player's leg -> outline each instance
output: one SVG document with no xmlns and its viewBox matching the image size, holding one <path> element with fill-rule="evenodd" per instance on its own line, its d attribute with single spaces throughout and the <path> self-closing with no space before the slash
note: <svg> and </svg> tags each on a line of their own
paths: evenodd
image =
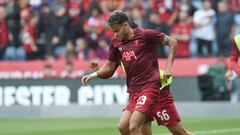
<svg viewBox="0 0 240 135">
<path fill-rule="evenodd" d="M 151 121 L 147 122 L 145 122 L 141 129 L 142 135 L 152 135 L 151 126 Z"/>
<path fill-rule="evenodd" d="M 147 124 L 147 122 L 151 122 L 151 119 L 148 114 L 147 116 L 147 111 L 151 108 L 154 103 L 154 98 L 158 98 L 156 96 L 158 92 L 158 90 L 153 89 L 153 91 L 150 87 L 149 89 L 143 90 L 139 93 L 135 93 L 134 95 L 130 95 L 130 99 L 129 103 L 126 107 L 125 110 L 127 110 L 131 112 L 133 112 L 130 119 L 129 124 L 129 128 L 131 135 L 133 131 L 134 132 L 138 132 L 132 135 L 136 135 L 142 135 L 142 131 L 144 135 L 151 135 L 151 123 Z"/>
<path fill-rule="evenodd" d="M 129 126 L 129 124 L 130 118 L 132 114 L 130 111 L 127 110 L 123 111 L 123 112 L 118 125 L 118 128 L 121 134 L 122 135 L 130 135 Z M 144 123 L 141 128 L 141 131 L 143 135 L 152 135 L 151 128 L 151 121 Z"/>
<path fill-rule="evenodd" d="M 146 120 L 146 114 L 143 112 L 138 111 L 134 111 L 130 119 L 129 126 L 129 128 L 131 135 L 143 135 L 141 131 L 142 131 L 142 128 Z"/>
<path fill-rule="evenodd" d="M 130 111 L 126 110 L 124 110 L 121 117 L 118 125 L 118 129 L 121 134 L 122 135 L 130 135 L 129 127 L 129 123 L 132 113 Z"/>
<path fill-rule="evenodd" d="M 153 116 L 156 120 L 158 124 L 158 125 L 162 125 L 166 126 L 173 135 L 191 135 L 183 126 L 181 122 L 180 116 L 179 115 L 176 109 L 175 105 L 173 101 L 173 99 L 169 99 L 167 98 L 164 100 L 169 102 L 159 102 L 152 111 Z"/>
<path fill-rule="evenodd" d="M 178 122 L 177 124 L 171 127 L 168 127 L 169 131 L 174 135 L 192 135 L 190 132 L 185 129 L 181 122 Z"/>
</svg>

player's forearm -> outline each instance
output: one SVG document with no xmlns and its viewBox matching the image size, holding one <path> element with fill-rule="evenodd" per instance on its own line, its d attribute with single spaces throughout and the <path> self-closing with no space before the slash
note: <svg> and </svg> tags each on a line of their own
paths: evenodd
<svg viewBox="0 0 240 135">
<path fill-rule="evenodd" d="M 173 38 L 172 37 L 168 44 L 169 46 L 169 52 L 167 61 L 166 68 L 167 68 L 171 69 L 172 67 L 172 66 L 174 59 L 177 47 L 177 40 Z"/>
<path fill-rule="evenodd" d="M 112 76 L 114 73 L 117 67 L 116 68 L 116 64 L 107 62 L 105 65 L 98 70 L 96 71 L 97 75 L 97 77 L 104 79 L 108 79 L 108 78 L 112 77 Z"/>
<path fill-rule="evenodd" d="M 101 68 L 95 73 L 97 73 L 97 77 L 101 78 L 102 79 L 107 79 L 111 77 L 114 73 L 115 72 L 110 72 L 112 71 L 107 68 Z"/>
</svg>

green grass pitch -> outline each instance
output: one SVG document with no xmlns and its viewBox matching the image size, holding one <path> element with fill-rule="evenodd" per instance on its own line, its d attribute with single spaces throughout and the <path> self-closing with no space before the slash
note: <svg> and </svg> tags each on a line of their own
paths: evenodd
<svg viewBox="0 0 240 135">
<path fill-rule="evenodd" d="M 109 118 L 103 119 L 96 118 L 86 119 L 82 119 L 78 118 L 76 119 L 72 118 L 68 119 L 40 119 L 29 118 L 25 119 L 0 119 L 0 135 L 119 135 L 117 128 L 118 119 L 114 118 L 110 119 Z M 240 118 L 183 118 L 182 121 L 187 128 L 188 129 L 197 135 L 240 135 Z M 152 127 L 153 135 L 170 135 L 168 131 L 165 127 L 159 127 L 154 123 Z"/>
</svg>

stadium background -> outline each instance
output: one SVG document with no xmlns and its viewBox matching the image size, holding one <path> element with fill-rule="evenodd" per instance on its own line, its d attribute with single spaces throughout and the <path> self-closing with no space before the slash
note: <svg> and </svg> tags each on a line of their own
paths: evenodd
<svg viewBox="0 0 240 135">
<path fill-rule="evenodd" d="M 240 135 L 240 105 L 238 100 L 240 84 L 236 78 L 232 83 L 233 87 L 229 88 L 224 79 L 224 73 L 226 69 L 233 38 L 240 30 L 240 0 L 234 0 L 107 0 L 0 0 L 0 100 L 0 135 L 112 135 L 118 134 L 117 127 L 117 122 L 123 106 L 127 101 L 127 97 L 124 73 L 119 69 L 110 80 L 93 80 L 88 87 L 83 87 L 80 82 L 80 78 L 91 71 L 88 67 L 88 61 L 94 59 L 103 64 L 107 58 L 109 42 L 113 35 L 106 25 L 106 19 L 113 10 L 123 10 L 137 22 L 140 27 L 149 28 L 162 31 L 178 39 L 179 46 L 174 65 L 172 91 L 179 111 L 187 128 L 198 135 L 209 135 L 213 134 L 224 135 Z M 168 47 L 158 47 L 160 68 L 164 68 Z M 167 129 L 153 125 L 153 135 L 168 134 Z"/>
</svg>

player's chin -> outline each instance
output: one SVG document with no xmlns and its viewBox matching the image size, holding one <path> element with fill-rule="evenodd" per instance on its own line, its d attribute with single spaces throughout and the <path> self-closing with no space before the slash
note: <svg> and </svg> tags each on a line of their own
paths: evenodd
<svg viewBox="0 0 240 135">
<path fill-rule="evenodd" d="M 118 36 L 117 38 L 121 41 L 124 41 L 126 39 L 123 37 Z"/>
<path fill-rule="evenodd" d="M 123 39 L 122 38 L 118 38 L 119 41 L 123 41 Z"/>
</svg>

